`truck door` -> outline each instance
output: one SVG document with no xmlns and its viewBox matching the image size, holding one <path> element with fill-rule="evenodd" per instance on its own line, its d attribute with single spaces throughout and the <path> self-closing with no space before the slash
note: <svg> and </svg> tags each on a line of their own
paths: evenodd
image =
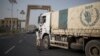
<svg viewBox="0 0 100 56">
<path fill-rule="evenodd" d="M 50 13 L 45 13 L 47 14 L 44 14 L 40 16 L 38 22 L 39 20 L 39 28 L 41 32 L 41 36 L 42 38 L 43 34 L 47 33 L 48 35 L 50 32 Z"/>
</svg>

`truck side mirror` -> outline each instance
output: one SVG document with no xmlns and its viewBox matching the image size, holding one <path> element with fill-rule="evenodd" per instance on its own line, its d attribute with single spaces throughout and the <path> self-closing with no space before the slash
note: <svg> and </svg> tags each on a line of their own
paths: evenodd
<svg viewBox="0 0 100 56">
<path fill-rule="evenodd" d="M 40 15 L 38 18 L 38 25 L 40 22 Z"/>
<path fill-rule="evenodd" d="M 36 27 L 35 31 L 39 31 L 38 27 L 37 29 Z"/>
</svg>

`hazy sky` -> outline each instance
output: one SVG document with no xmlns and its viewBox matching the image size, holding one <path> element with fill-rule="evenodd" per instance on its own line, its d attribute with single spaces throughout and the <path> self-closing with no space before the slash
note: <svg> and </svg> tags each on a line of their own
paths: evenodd
<svg viewBox="0 0 100 56">
<path fill-rule="evenodd" d="M 27 5 L 30 5 L 28 4 L 33 5 L 49 5 L 53 8 L 52 9 L 56 11 L 56 10 L 60 10 L 72 7 L 80 5 L 94 2 L 99 1 L 100 1 L 100 0 L 16 0 L 17 2 L 17 4 L 14 4 L 13 9 L 13 17 L 18 17 L 20 19 L 26 19 L 26 13 L 27 9 L 26 11 L 27 7 Z M 0 0 L 0 19 L 6 18 L 7 17 L 11 17 L 11 5 L 9 1 L 10 0 Z M 37 10 L 32 10 L 30 14 L 30 19 L 29 24 L 36 24 L 37 26 L 37 18 L 40 13 L 46 12 L 47 11 Z M 22 10 L 24 10 L 25 11 L 25 15 L 21 15 L 20 12 Z"/>
</svg>

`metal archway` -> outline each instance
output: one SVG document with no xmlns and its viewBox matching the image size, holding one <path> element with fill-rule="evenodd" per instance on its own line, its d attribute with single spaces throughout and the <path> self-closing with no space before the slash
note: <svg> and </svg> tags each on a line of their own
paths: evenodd
<svg viewBox="0 0 100 56">
<path fill-rule="evenodd" d="M 26 20 L 25 28 L 26 32 L 28 29 L 29 21 L 30 11 L 33 10 L 38 10 L 36 9 L 44 10 L 51 11 L 51 6 L 43 5 L 28 5 L 27 7 L 27 11 Z"/>
</svg>

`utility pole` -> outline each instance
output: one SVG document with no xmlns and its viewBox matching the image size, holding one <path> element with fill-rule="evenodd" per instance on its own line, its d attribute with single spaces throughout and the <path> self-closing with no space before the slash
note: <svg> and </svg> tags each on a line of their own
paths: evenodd
<svg viewBox="0 0 100 56">
<path fill-rule="evenodd" d="M 17 18 L 19 18 L 19 14 L 18 16 L 19 12 L 19 9 L 17 9 Z"/>
<path fill-rule="evenodd" d="M 18 3 L 17 2 L 16 0 L 9 0 L 9 1 L 11 4 L 11 32 L 13 29 L 13 5 Z"/>
</svg>

